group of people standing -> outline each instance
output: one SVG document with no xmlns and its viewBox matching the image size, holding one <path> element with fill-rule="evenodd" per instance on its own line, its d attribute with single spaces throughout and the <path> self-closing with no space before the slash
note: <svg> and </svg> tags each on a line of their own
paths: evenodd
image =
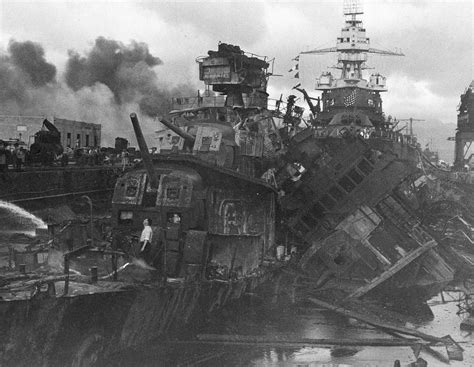
<svg viewBox="0 0 474 367">
<path fill-rule="evenodd" d="M 13 147 L 7 145 L 4 141 L 0 140 L 0 172 L 4 172 L 8 170 L 10 164 L 12 164 L 13 168 L 18 171 L 21 171 L 25 165 L 26 159 L 28 153 L 26 149 L 22 147 L 17 143 L 14 144 Z"/>
<path fill-rule="evenodd" d="M 67 148 L 63 155 L 68 157 L 70 156 L 80 165 L 103 165 L 107 157 L 107 156 L 104 150 L 98 147 L 93 148 L 89 148 L 85 147 L 86 148 L 77 148 L 73 150 L 71 148 Z"/>
</svg>

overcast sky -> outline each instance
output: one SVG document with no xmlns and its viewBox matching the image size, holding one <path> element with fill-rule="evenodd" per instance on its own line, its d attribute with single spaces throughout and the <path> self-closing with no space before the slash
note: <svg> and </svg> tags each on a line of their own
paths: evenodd
<svg viewBox="0 0 474 367">
<path fill-rule="evenodd" d="M 222 1 L 214 2 L 192 1 L 15 1 L 1 0 L 0 49 L 5 53 L 12 39 L 19 42 L 32 41 L 43 45 L 46 60 L 56 66 L 58 80 L 64 71 L 70 49 L 82 55 L 87 54 L 99 36 L 129 44 L 132 40 L 148 44 L 150 53 L 164 63 L 152 67 L 157 76 L 156 81 L 163 86 L 176 86 L 184 83 L 195 89 L 203 87 L 198 80 L 196 57 L 216 48 L 219 41 L 240 45 L 246 51 L 274 58 L 274 73 L 283 75 L 271 77 L 269 92 L 273 98 L 292 93 L 290 88 L 300 81 L 315 97 L 314 79 L 335 62 L 337 55 L 301 57 L 299 81 L 287 72 L 293 65 L 292 59 L 301 51 L 319 47 L 333 47 L 343 25 L 342 0 L 282 1 Z M 367 0 L 362 3 L 365 13 L 362 17 L 373 47 L 388 49 L 401 49 L 406 57 L 369 57 L 368 65 L 386 76 L 389 90 L 383 96 L 385 113 L 401 118 L 437 119 L 446 123 L 456 122 L 456 110 L 460 95 L 473 79 L 474 49 L 473 0 L 426 0 Z M 68 112 L 61 109 L 62 118 L 84 118 L 77 107 L 71 108 L 71 116 L 64 115 Z M 96 90 L 104 91 L 104 86 L 96 86 Z"/>
</svg>

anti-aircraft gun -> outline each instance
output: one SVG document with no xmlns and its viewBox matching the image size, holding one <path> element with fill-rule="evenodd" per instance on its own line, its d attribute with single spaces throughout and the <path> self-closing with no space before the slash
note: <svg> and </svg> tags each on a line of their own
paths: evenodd
<svg viewBox="0 0 474 367">
<path fill-rule="evenodd" d="M 63 153 L 63 148 L 61 144 L 61 136 L 59 130 L 49 121 L 45 119 L 41 130 L 37 132 L 34 136 L 34 142 L 30 148 L 30 160 L 33 162 L 40 162 L 44 164 L 49 164 L 54 161 L 55 157 Z"/>
</svg>

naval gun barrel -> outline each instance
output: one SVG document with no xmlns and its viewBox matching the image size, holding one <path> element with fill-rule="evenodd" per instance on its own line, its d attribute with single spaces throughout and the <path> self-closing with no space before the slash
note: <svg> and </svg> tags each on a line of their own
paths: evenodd
<svg viewBox="0 0 474 367">
<path fill-rule="evenodd" d="M 168 128 L 180 136 L 187 141 L 193 144 L 194 144 L 195 140 L 195 138 L 193 135 L 189 134 L 170 122 L 162 118 L 158 120 Z"/>
<path fill-rule="evenodd" d="M 142 159 L 146 169 L 150 182 L 150 186 L 154 189 L 158 189 L 158 181 L 155 169 L 154 168 L 151 156 L 150 154 L 145 140 L 136 114 L 131 112 L 130 116 L 131 120 L 134 130 L 141 154 Z"/>
<path fill-rule="evenodd" d="M 312 114 L 316 117 L 320 111 L 318 111 L 320 108 L 319 103 L 319 99 L 318 101 L 318 105 L 316 106 L 314 106 L 312 102 L 312 98 L 310 97 L 309 96 L 305 89 L 303 88 L 294 87 L 294 88 L 303 94 L 304 98 L 308 105 Z"/>
</svg>

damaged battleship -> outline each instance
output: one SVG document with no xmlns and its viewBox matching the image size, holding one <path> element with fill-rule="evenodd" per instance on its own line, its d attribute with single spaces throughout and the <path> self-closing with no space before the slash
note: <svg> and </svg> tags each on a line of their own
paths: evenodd
<svg viewBox="0 0 474 367">
<path fill-rule="evenodd" d="M 302 254 L 298 265 L 301 277 L 312 280 L 314 287 L 321 292 L 330 290 L 341 293 L 337 298 L 357 298 L 369 295 L 392 301 L 397 299 L 423 301 L 437 293 L 453 279 L 454 269 L 440 254 L 437 248 L 439 244 L 418 216 L 415 181 L 423 174 L 418 165 L 421 159 L 416 140 L 410 135 L 404 135 L 395 129 L 396 122 L 386 119 L 383 113 L 380 93 L 386 91 L 385 78 L 379 74 L 372 74 L 368 80 L 363 77 L 368 53 L 381 53 L 398 56 L 402 54 L 373 49 L 359 16 L 363 11 L 349 2 L 344 10 L 346 20 L 336 47 L 305 52 L 300 55 L 337 52 L 340 76 L 336 77 L 326 71 L 316 81 L 316 89 L 323 92 L 315 107 L 306 90 L 296 87 L 303 94 L 313 114 L 310 126 L 297 132 L 284 142 L 288 148 L 281 161 L 287 163 L 275 173 L 278 189 L 284 194 L 280 201 L 283 221 L 291 233 L 289 240 Z"/>
<path fill-rule="evenodd" d="M 157 340 L 178 336 L 186 328 L 191 328 L 209 313 L 252 292 L 263 284 L 280 286 L 287 281 L 291 286 L 281 291 L 294 292 L 300 279 L 323 299 L 336 304 L 342 300 L 373 297 L 388 303 L 401 299 L 422 302 L 441 290 L 454 279 L 455 271 L 451 257 L 441 248 L 439 237 L 420 215 L 423 206 L 418 202 L 421 154 L 415 139 L 396 130 L 396 123 L 384 117 L 380 93 L 386 91 L 384 77 L 374 73 L 367 81 L 362 74 L 368 54 L 383 52 L 371 48 L 357 8 L 345 8 L 346 22 L 335 48 L 316 50 L 310 53 L 338 52 L 339 78 L 325 72 L 317 81 L 317 89 L 323 92 L 316 106 L 305 90 L 296 86 L 308 103 L 312 115 L 308 123 L 303 122 L 303 109 L 295 104 L 296 96 L 290 96 L 286 104 L 279 100 L 270 110 L 267 89 L 271 61 L 264 57 L 246 53 L 237 46 L 220 43 L 217 50 L 197 59 L 200 78 L 207 88 L 193 97 L 173 99 L 170 115 L 159 120 L 165 128 L 158 132 L 159 152 L 150 155 L 136 113 L 130 115 L 142 156 L 142 162 L 117 179 L 112 201 L 113 229 L 109 240 L 94 244 L 94 230 L 90 230 L 91 244 L 63 241 L 65 227 L 56 231 L 53 238 L 23 252 L 12 249 L 2 275 L 0 308 L 1 312 L 0 359 L 6 365 L 96 365 L 115 352 Z M 144 221 L 151 225 L 152 236 L 145 252 L 138 238 Z M 27 255 L 36 259 L 25 267 Z M 46 259 L 42 264 L 38 259 L 42 253 Z"/>
<path fill-rule="evenodd" d="M 221 43 L 217 51 L 210 51 L 208 56 L 199 59 L 200 78 L 207 86 L 205 94 L 192 98 L 174 99 L 175 108 L 170 114 L 171 121 L 161 120 L 167 128 L 158 154 L 150 155 L 135 113 L 131 118 L 142 153 L 143 165 L 124 173 L 117 181 L 112 202 L 113 228 L 111 246 L 82 246 L 75 241 L 63 241 L 65 228 L 59 228 L 52 240 L 27 252 L 37 260 L 28 266 L 24 265 L 26 253 L 10 250 L 9 266 L 2 276 L 2 298 L 0 305 L 2 314 L 1 359 L 5 365 L 89 365 L 99 362 L 112 352 L 136 346 L 160 337 L 175 335 L 212 311 L 256 288 L 259 284 L 272 277 L 274 268 L 278 266 L 274 257 L 277 190 L 258 175 L 279 153 L 282 147 L 271 111 L 267 110 L 267 85 L 269 62 L 264 58 L 244 53 L 239 47 Z M 141 252 L 137 237 L 145 218 L 152 227 L 153 236 L 145 255 Z M 50 251 L 43 265 L 38 260 L 40 246 L 42 253 Z M 286 116 L 291 117 L 293 109 L 289 108 Z M 243 126 L 236 135 L 235 126 Z"/>
</svg>

